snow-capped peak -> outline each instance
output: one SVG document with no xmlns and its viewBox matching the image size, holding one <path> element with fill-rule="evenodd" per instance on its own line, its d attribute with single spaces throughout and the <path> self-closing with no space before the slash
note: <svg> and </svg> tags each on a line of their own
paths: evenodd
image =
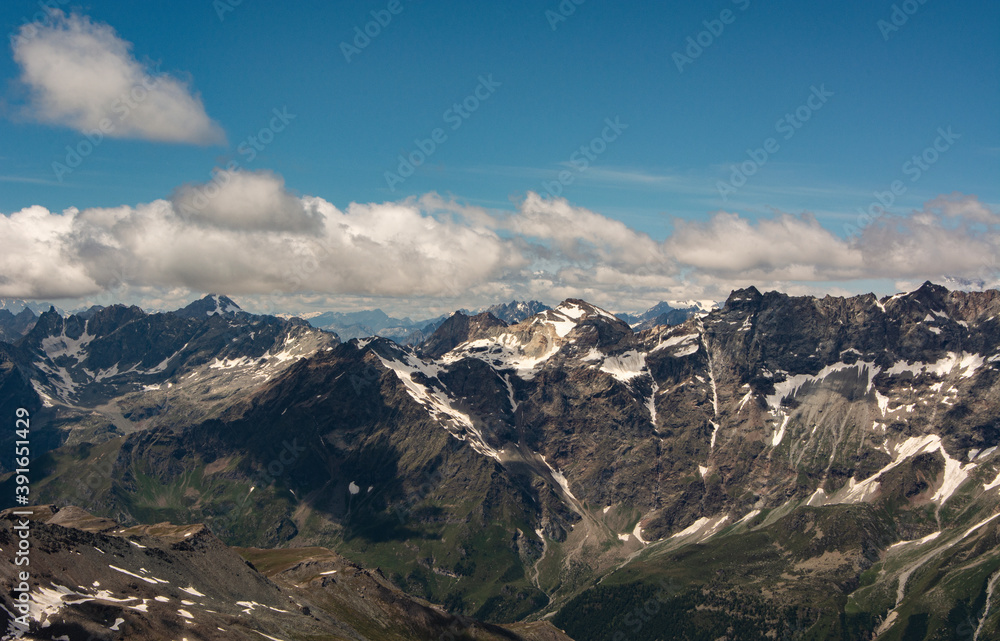
<svg viewBox="0 0 1000 641">
<path fill-rule="evenodd" d="M 682 301 L 668 301 L 668 304 L 675 309 L 696 309 L 702 312 L 710 312 L 720 308 L 720 304 L 718 302 L 711 300 L 684 300 Z"/>
<path fill-rule="evenodd" d="M 209 294 L 202 298 L 191 303 L 175 313 L 181 316 L 190 317 L 209 317 L 214 315 L 227 316 L 232 316 L 243 311 L 237 304 L 225 295 Z"/>
</svg>

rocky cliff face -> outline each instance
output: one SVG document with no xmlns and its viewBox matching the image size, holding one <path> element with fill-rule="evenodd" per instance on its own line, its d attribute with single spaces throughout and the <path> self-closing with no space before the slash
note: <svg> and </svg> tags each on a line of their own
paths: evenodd
<svg viewBox="0 0 1000 641">
<path fill-rule="evenodd" d="M 62 444 L 97 444 L 160 424 L 175 427 L 197 423 L 217 414 L 235 400 L 266 383 L 295 362 L 339 343 L 336 335 L 313 329 L 303 322 L 245 314 L 223 297 L 209 296 L 176 313 L 147 314 L 138 308 L 116 305 L 66 317 L 53 310 L 43 313 L 29 332 L 12 344 L 0 344 L 0 358 L 10 363 L 15 373 L 2 377 L 14 386 L 2 401 L 39 409 L 35 414 L 34 451 L 36 455 Z M 9 469 L 9 460 L 0 460 L 0 471 Z"/>
<path fill-rule="evenodd" d="M 418 352 L 384 339 L 353 340 L 304 357 L 229 404 L 212 418 L 181 429 L 155 426 L 87 452 L 60 450 L 46 464 L 45 496 L 57 500 L 71 474 L 108 460 L 108 492 L 90 506 L 123 522 L 202 521 L 231 544 L 276 546 L 335 545 L 347 558 L 379 566 L 405 590 L 488 620 L 511 621 L 551 613 L 577 639 L 657 638 L 666 623 L 623 618 L 653 603 L 680 626 L 673 633 L 702 629 L 736 640 L 795 633 L 818 638 L 949 638 L 970 627 L 983 639 L 996 635 L 1000 612 L 992 603 L 1000 571 L 997 537 L 1000 474 L 1000 386 L 1000 294 L 951 292 L 928 283 L 915 292 L 884 299 L 792 297 L 749 289 L 734 292 L 721 308 L 673 327 L 658 326 L 635 332 L 625 322 L 583 301 L 571 300 L 510 326 L 482 317 L 455 316 Z"/>
<path fill-rule="evenodd" d="M 16 314 L 6 309 L 0 309 L 0 341 L 9 342 L 14 342 L 29 331 L 36 321 L 37 317 L 30 309 L 26 308 Z"/>
<path fill-rule="evenodd" d="M 460 312 L 456 313 L 448 319 L 429 337 L 420 346 L 419 352 L 431 358 L 438 358 L 461 344 L 485 335 L 488 331 L 498 327 L 506 327 L 508 324 L 487 312 L 470 317 Z"/>
</svg>

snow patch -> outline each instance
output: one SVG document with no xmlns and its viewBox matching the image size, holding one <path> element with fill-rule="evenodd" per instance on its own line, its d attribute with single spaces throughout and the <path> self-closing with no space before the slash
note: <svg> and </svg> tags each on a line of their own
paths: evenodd
<svg viewBox="0 0 1000 641">
<path fill-rule="evenodd" d="M 494 448 L 488 445 L 480 430 L 476 427 L 469 415 L 456 409 L 453 405 L 453 401 L 444 390 L 430 387 L 416 381 L 413 375 L 418 373 L 429 379 L 435 380 L 442 368 L 436 364 L 425 362 L 411 354 L 403 353 L 404 361 L 386 359 L 379 355 L 379 359 L 386 368 L 391 369 L 404 385 L 409 395 L 418 403 L 427 409 L 431 416 L 443 424 L 452 436 L 459 440 L 467 441 L 475 451 L 500 461 L 500 453 Z"/>
<path fill-rule="evenodd" d="M 876 473 L 860 482 L 851 477 L 846 484 L 831 497 L 830 504 L 865 502 L 878 491 L 880 485 L 877 479 L 882 475 L 912 457 L 922 453 L 940 452 L 945 461 L 944 479 L 941 486 L 931 499 L 940 507 L 946 503 L 954 493 L 967 479 L 970 471 L 976 466 L 972 463 L 962 464 L 947 453 L 939 436 L 931 434 L 920 437 L 910 437 L 895 446 L 892 452 L 893 460 Z"/>
<path fill-rule="evenodd" d="M 887 375 L 894 376 L 906 373 L 916 376 L 923 374 L 932 374 L 938 377 L 942 377 L 954 372 L 961 372 L 961 378 L 971 378 L 984 363 L 984 356 L 976 354 L 948 352 L 945 357 L 932 363 L 899 361 L 886 371 Z"/>
<path fill-rule="evenodd" d="M 998 517 L 1000 513 L 997 513 L 981 521 L 967 530 L 959 540 L 959 541 L 963 540 L 976 531 L 989 523 Z"/>
<path fill-rule="evenodd" d="M 815 492 L 810 497 L 806 502 L 806 506 L 817 507 L 824 505 L 828 499 L 825 490 L 822 488 L 817 488 Z"/>
<path fill-rule="evenodd" d="M 698 341 L 701 335 L 697 334 L 673 335 L 664 340 L 662 337 L 658 344 L 650 350 L 650 353 L 677 346 L 683 346 L 684 354 L 675 354 L 675 356 L 688 355 L 697 352 L 699 348 Z M 693 351 L 688 351 L 693 347 Z"/>
<path fill-rule="evenodd" d="M 153 579 L 144 577 L 113 565 L 107 566 L 111 569 L 126 575 L 136 578 L 153 585 L 156 585 L 160 582 L 153 578 Z"/>
<path fill-rule="evenodd" d="M 635 350 L 630 350 L 618 356 L 610 356 L 606 358 L 600 368 L 601 371 L 612 375 L 613 377 L 622 382 L 627 382 L 646 373 L 646 368 L 645 355 Z"/>
<path fill-rule="evenodd" d="M 778 431 L 773 435 L 772 440 L 772 447 L 777 447 L 780 443 L 786 431 L 787 424 L 790 420 L 791 416 L 786 414 L 783 419 L 782 423 Z"/>
<path fill-rule="evenodd" d="M 544 456 L 540 456 L 541 459 L 549 469 L 554 479 L 559 485 L 563 489 L 564 493 L 574 501 L 577 500 L 570 489 L 569 483 L 568 482 L 564 475 L 548 462 Z"/>
<path fill-rule="evenodd" d="M 787 398 L 793 398 L 804 385 L 817 383 L 837 372 L 853 369 L 858 369 L 860 374 L 867 376 L 866 393 L 872 392 L 873 380 L 880 370 L 874 363 L 861 361 L 851 364 L 840 362 L 828 365 L 815 375 L 803 374 L 788 376 L 784 381 L 774 384 L 775 392 L 765 398 L 772 411 L 777 411 L 780 407 L 782 401 Z"/>
<path fill-rule="evenodd" d="M 641 535 L 641 521 L 637 522 L 632 532 L 632 536 L 634 536 L 639 542 L 643 544 L 649 543 L 643 539 Z"/>
<path fill-rule="evenodd" d="M 670 537 L 672 539 L 676 538 L 697 537 L 696 542 L 701 542 L 713 536 L 729 519 L 729 515 L 722 515 L 715 517 L 702 517 L 697 520 L 691 525 Z"/>
<path fill-rule="evenodd" d="M 906 540 L 900 541 L 891 545 L 889 549 L 892 549 L 901 546 L 913 543 L 920 545 L 934 540 L 939 537 L 942 531 L 937 531 L 919 539 L 913 540 Z"/>
</svg>

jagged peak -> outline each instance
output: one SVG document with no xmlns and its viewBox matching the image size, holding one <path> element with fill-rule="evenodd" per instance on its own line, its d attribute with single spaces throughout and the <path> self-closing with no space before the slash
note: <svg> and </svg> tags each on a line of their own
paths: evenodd
<svg viewBox="0 0 1000 641">
<path fill-rule="evenodd" d="M 589 317 L 602 317 L 610 321 L 618 323 L 622 321 L 612 314 L 605 310 L 582 299 L 568 298 L 562 302 L 553 309 L 548 311 L 559 313 L 575 320 L 582 320 Z"/>
<path fill-rule="evenodd" d="M 486 337 L 493 329 L 507 327 L 507 323 L 495 316 L 490 312 L 484 312 L 471 316 L 457 310 L 453 315 L 443 322 L 422 345 L 420 352 L 436 358 L 446 353 L 457 346 L 468 341 Z"/>
<path fill-rule="evenodd" d="M 481 311 L 494 313 L 493 315 L 509 324 L 520 322 L 535 315 L 540 312 L 550 309 L 548 305 L 536 300 L 524 301 L 513 300 L 509 303 L 496 304 L 482 309 Z"/>
<path fill-rule="evenodd" d="M 735 303 L 740 303 L 746 301 L 759 301 L 764 297 L 759 290 L 754 286 L 752 285 L 746 288 L 738 289 L 732 291 L 726 301 L 724 306 L 731 307 Z"/>
<path fill-rule="evenodd" d="M 908 308 L 915 304 L 921 307 L 929 307 L 943 312 L 946 305 L 948 297 L 951 293 L 946 287 L 935 284 L 930 281 L 925 281 L 920 287 L 912 291 L 899 293 L 884 298 L 880 301 L 883 306 L 893 306 L 904 305 Z"/>
<path fill-rule="evenodd" d="M 918 289 L 910 293 L 910 296 L 923 298 L 926 299 L 946 297 L 950 292 L 946 287 L 934 283 L 928 280 L 923 283 Z"/>
<path fill-rule="evenodd" d="M 196 317 L 201 318 L 214 315 L 227 316 L 232 316 L 243 312 L 242 308 L 226 295 L 216 294 L 207 294 L 207 295 L 174 312 L 177 315 L 185 317 Z"/>
</svg>

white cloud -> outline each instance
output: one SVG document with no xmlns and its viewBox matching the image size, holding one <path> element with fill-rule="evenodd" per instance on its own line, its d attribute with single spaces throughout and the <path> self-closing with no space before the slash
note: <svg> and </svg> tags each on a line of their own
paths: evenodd
<svg viewBox="0 0 1000 641">
<path fill-rule="evenodd" d="M 825 230 L 812 216 L 778 213 L 758 220 L 720 211 L 703 222 L 677 221 L 674 234 L 660 243 L 618 221 L 559 199 L 544 199 L 530 192 L 512 211 L 495 212 L 431 194 L 398 202 L 353 203 L 342 209 L 321 198 L 290 194 L 281 177 L 269 172 L 233 172 L 221 175 L 218 185 L 185 185 L 169 199 L 133 206 L 52 212 L 36 206 L 0 218 L 0 295 L 30 298 L 92 297 L 103 290 L 135 302 L 164 307 L 198 292 L 218 292 L 241 296 L 241 304 L 256 311 L 287 311 L 286 305 L 322 306 L 324 300 L 343 308 L 383 306 L 420 316 L 419 310 L 474 308 L 502 300 L 534 298 L 553 303 L 568 297 L 581 297 L 616 311 L 635 311 L 662 300 L 725 299 L 731 289 L 751 285 L 798 294 L 841 294 L 866 292 L 873 282 L 940 280 L 945 276 L 994 282 L 998 268 L 992 257 L 1000 245 L 1000 226 L 985 222 L 996 214 L 972 196 L 955 195 L 930 201 L 923 210 L 908 216 L 881 217 L 851 240 Z"/>
<path fill-rule="evenodd" d="M 521 237 L 543 241 L 550 241 L 560 254 L 571 259 L 596 265 L 610 265 L 635 268 L 654 269 L 670 272 L 673 268 L 661 245 L 645 234 L 631 229 L 622 222 L 582 208 L 572 206 L 565 199 L 557 198 L 546 199 L 533 192 L 529 192 L 519 206 L 516 214 L 506 221 L 505 226 Z"/>
<path fill-rule="evenodd" d="M 988 219 L 984 214 L 996 216 L 977 202 L 961 205 L 965 212 L 945 211 L 940 215 L 929 212 L 931 203 L 922 211 L 910 216 L 887 216 L 866 229 L 858 243 L 865 255 L 865 270 L 886 277 L 921 281 L 945 276 L 971 278 L 990 278 L 997 269 L 997 253 L 1000 249 L 1000 230 L 994 225 L 983 227 L 977 223 Z"/>
<path fill-rule="evenodd" d="M 176 211 L 194 223 L 223 229 L 264 231 L 319 232 L 322 225 L 322 218 L 316 211 L 307 209 L 303 201 L 287 191 L 283 178 L 270 172 L 251 173 L 236 171 L 219 170 L 215 173 L 212 181 L 204 185 L 187 184 L 177 189 L 171 199 Z"/>
<path fill-rule="evenodd" d="M 864 258 L 859 250 L 851 248 L 847 242 L 824 228 L 811 215 L 795 216 L 783 213 L 753 221 L 734 213 L 718 212 L 707 223 L 675 221 L 675 234 L 666 242 L 669 249 L 679 262 L 713 274 L 724 275 L 753 273 L 762 279 L 814 280 L 835 277 L 858 277 Z"/>
<path fill-rule="evenodd" d="M 990 210 L 974 196 L 961 194 L 957 192 L 949 195 L 942 195 L 926 203 L 924 207 L 924 213 L 933 213 L 940 212 L 945 216 L 951 218 L 961 218 L 971 222 L 995 223 L 1000 222 L 1000 217 L 997 213 Z"/>
<path fill-rule="evenodd" d="M 100 287 L 88 274 L 88 265 L 78 262 L 73 247 L 73 228 L 75 215 L 73 211 L 63 216 L 53 216 L 43 207 L 33 206 L 7 216 L 0 216 L 0 295 L 21 298 L 50 297 L 54 298 L 83 296 L 100 291 Z"/>
<path fill-rule="evenodd" d="M 27 114 L 40 122 L 66 126 L 83 133 L 99 132 L 113 138 L 135 138 L 156 141 L 205 145 L 224 142 L 224 134 L 220 126 L 209 118 L 199 96 L 192 94 L 186 82 L 151 69 L 134 58 L 131 43 L 120 38 L 113 28 L 75 13 L 67 15 L 58 10 L 50 10 L 46 20 L 23 25 L 12 41 L 14 58 L 22 69 L 21 80 L 29 90 L 31 103 Z"/>
</svg>

